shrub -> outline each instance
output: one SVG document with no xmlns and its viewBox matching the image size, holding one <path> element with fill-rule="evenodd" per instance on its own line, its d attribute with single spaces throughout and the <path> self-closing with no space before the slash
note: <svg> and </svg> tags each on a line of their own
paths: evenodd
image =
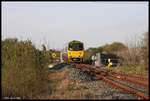
<svg viewBox="0 0 150 101">
<path fill-rule="evenodd" d="M 149 35 L 147 31 L 144 35 L 144 39 L 143 37 L 141 44 L 142 42 L 142 45 L 140 49 L 141 61 L 140 61 L 142 66 L 144 66 L 146 70 L 150 69 L 148 68 L 149 64 L 149 42 L 148 44 L 149 40 L 148 38 L 149 38 L 148 34 Z"/>
<path fill-rule="evenodd" d="M 40 51 L 36 49 L 30 40 L 24 41 L 18 41 L 18 40 L 14 38 L 15 39 L 10 38 L 12 39 L 6 39 L 3 41 L 2 42 L 2 97 L 15 96 L 17 96 L 23 98 L 31 98 L 38 97 L 38 94 L 43 91 L 42 90 L 46 89 L 44 85 L 46 84 L 45 79 L 47 79 L 47 75 L 45 71 L 48 70 L 43 66 L 46 66 L 46 64 L 49 60 L 48 58 L 44 56 L 44 54 Z"/>
<path fill-rule="evenodd" d="M 148 51 L 148 46 L 149 48 L 148 41 L 148 33 L 147 31 L 144 35 L 144 38 L 135 39 L 129 40 L 128 41 L 127 45 L 128 49 L 126 50 L 119 51 L 118 54 L 119 56 L 123 57 L 123 64 L 129 66 L 140 66 L 142 70 L 143 69 L 148 70 L 148 61 L 149 59 L 148 54 L 149 56 Z"/>
</svg>

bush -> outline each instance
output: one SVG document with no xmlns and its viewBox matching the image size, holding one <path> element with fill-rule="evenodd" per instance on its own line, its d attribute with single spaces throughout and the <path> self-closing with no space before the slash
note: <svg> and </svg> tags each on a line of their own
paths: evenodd
<svg viewBox="0 0 150 101">
<path fill-rule="evenodd" d="M 148 68 L 149 66 L 149 42 L 148 44 L 149 40 L 148 38 L 149 38 L 148 34 L 149 35 L 147 31 L 144 35 L 144 39 L 143 37 L 141 44 L 142 42 L 142 45 L 140 49 L 141 61 L 140 62 L 143 67 L 145 67 L 146 70 L 150 69 Z"/>
<path fill-rule="evenodd" d="M 45 79 L 47 79 L 47 75 L 45 71 L 47 70 L 46 65 L 49 60 L 47 55 L 47 57 L 46 58 L 42 52 L 36 49 L 30 40 L 24 41 L 20 41 L 20 43 L 17 39 L 13 38 L 15 39 L 6 39 L 3 41 L 2 42 L 2 97 L 17 96 L 23 98 L 29 98 L 38 97 L 38 94 L 43 91 L 42 90 L 46 89 L 44 85 L 46 84 Z"/>
<path fill-rule="evenodd" d="M 102 45 L 103 51 L 103 52 L 110 53 L 116 52 L 124 50 L 127 50 L 127 47 L 122 43 L 118 42 L 114 42 L 111 44 L 107 44 L 103 46 Z"/>
<path fill-rule="evenodd" d="M 127 47 L 129 48 L 126 50 L 119 51 L 118 54 L 119 56 L 123 57 L 123 64 L 126 66 L 133 66 L 137 67 L 135 66 L 140 66 L 142 70 L 143 69 L 148 70 L 148 63 L 149 65 L 148 61 L 149 59 L 148 54 L 149 56 L 148 51 L 148 46 L 149 48 L 148 41 L 148 32 L 147 32 L 144 34 L 144 38 L 141 38 L 141 41 L 139 37 L 139 39 L 132 40 L 134 39 L 128 41 Z"/>
<path fill-rule="evenodd" d="M 103 46 L 96 48 L 90 48 L 85 51 L 84 60 L 88 60 L 92 58 L 91 57 L 94 55 L 96 55 L 96 53 L 104 53 L 108 54 L 115 53 L 115 54 L 120 51 L 129 49 L 122 43 L 118 42 L 114 42 L 111 44 L 107 44 Z"/>
</svg>

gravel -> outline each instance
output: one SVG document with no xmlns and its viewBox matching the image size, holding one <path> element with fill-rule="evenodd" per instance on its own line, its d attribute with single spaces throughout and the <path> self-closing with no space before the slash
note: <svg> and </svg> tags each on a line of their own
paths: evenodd
<svg viewBox="0 0 150 101">
<path fill-rule="evenodd" d="M 81 71 L 80 69 L 74 68 L 71 66 L 67 66 L 68 70 L 69 68 L 68 76 L 70 81 L 75 82 L 81 82 L 81 83 L 85 82 L 89 82 L 94 80 L 94 78 L 90 76 L 90 75 L 86 73 Z"/>
<path fill-rule="evenodd" d="M 119 99 L 123 100 L 121 99 L 141 99 L 141 98 L 137 96 L 123 90 L 118 88 L 115 86 L 103 81 L 104 80 L 99 80 L 95 79 L 87 73 L 83 72 L 79 69 L 72 67 L 74 66 L 68 65 L 64 65 L 65 67 L 69 69 L 69 73 L 68 71 L 67 74 L 69 81 L 74 82 L 82 83 L 85 87 L 81 90 L 83 91 L 84 89 L 85 93 L 87 91 L 93 92 L 92 94 L 98 99 L 112 99 L 114 100 Z"/>
<path fill-rule="evenodd" d="M 97 80 L 95 79 L 87 73 L 81 71 L 80 69 L 74 68 L 72 66 L 68 65 L 67 68 L 71 71 L 68 74 L 69 80 L 73 82 L 79 82 L 83 84 L 85 85 L 83 86 L 87 86 L 85 87 L 89 89 L 87 90 L 93 91 L 95 96 L 98 98 L 111 99 L 141 99 L 141 98 L 137 96 L 125 91 L 121 89 L 119 89 L 115 86 L 112 85 L 108 83 L 103 81 L 104 80 Z"/>
</svg>

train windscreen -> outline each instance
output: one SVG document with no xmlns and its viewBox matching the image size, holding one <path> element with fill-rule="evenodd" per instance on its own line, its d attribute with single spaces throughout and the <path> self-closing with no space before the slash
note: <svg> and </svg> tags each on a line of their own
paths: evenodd
<svg viewBox="0 0 150 101">
<path fill-rule="evenodd" d="M 73 51 L 78 51 L 83 50 L 83 44 L 81 43 L 70 43 L 68 49 L 68 50 Z"/>
</svg>

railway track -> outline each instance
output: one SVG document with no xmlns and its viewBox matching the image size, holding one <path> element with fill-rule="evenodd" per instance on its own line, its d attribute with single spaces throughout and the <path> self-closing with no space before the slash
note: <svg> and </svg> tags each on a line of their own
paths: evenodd
<svg viewBox="0 0 150 101">
<path fill-rule="evenodd" d="M 149 99 L 148 92 L 149 94 L 148 88 L 149 86 L 148 81 L 148 77 L 141 76 L 135 75 L 131 75 L 124 73 L 115 72 L 106 70 L 105 69 L 97 68 L 94 66 L 83 64 L 72 64 L 72 66 L 81 70 L 84 72 L 86 72 L 92 76 L 97 79 L 104 80 L 104 81 L 114 85 L 124 90 L 141 97 L 142 98 L 147 100 Z M 129 84 L 131 85 L 128 85 Z"/>
</svg>

